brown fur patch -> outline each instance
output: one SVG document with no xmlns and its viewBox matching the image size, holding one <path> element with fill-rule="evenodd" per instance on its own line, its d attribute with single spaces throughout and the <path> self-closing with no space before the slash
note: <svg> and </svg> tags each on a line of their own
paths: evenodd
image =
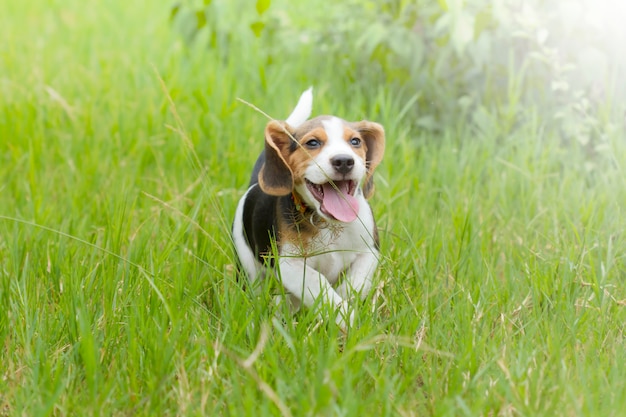
<svg viewBox="0 0 626 417">
<path fill-rule="evenodd" d="M 321 126 L 310 131 L 297 139 L 299 144 L 295 150 L 287 155 L 285 159 L 290 167 L 294 178 L 294 182 L 298 184 L 304 181 L 304 173 L 310 163 L 311 159 L 314 159 L 321 151 L 328 140 L 325 130 Z M 322 144 L 319 149 L 307 149 L 305 143 L 313 138 L 318 139 Z"/>
<path fill-rule="evenodd" d="M 361 139 L 361 147 L 352 147 L 353 152 L 357 155 L 367 164 L 367 158 L 366 160 L 367 150 L 367 142 L 362 136 L 359 131 L 352 129 L 349 125 L 344 127 L 344 133 L 343 137 L 345 141 L 349 143 L 350 139 L 356 138 Z"/>
<path fill-rule="evenodd" d="M 373 176 L 375 169 L 381 161 L 383 157 L 385 149 L 385 144 L 386 140 L 383 126 L 375 122 L 363 121 L 348 124 L 354 129 L 359 132 L 366 145 L 366 165 L 367 171 L 366 178 L 363 184 L 363 191 L 365 198 L 369 198 L 373 193 L 374 189 Z"/>
<path fill-rule="evenodd" d="M 279 219 L 278 226 L 278 242 L 288 242 L 296 247 L 299 251 L 298 256 L 306 257 L 311 253 L 311 243 L 318 234 L 321 227 L 325 227 L 326 222 L 322 219 L 316 213 L 309 209 L 302 213 L 294 208 L 288 212 L 283 212 Z"/>
<path fill-rule="evenodd" d="M 265 162 L 259 173 L 259 184 L 262 190 L 267 194 L 276 196 L 280 196 L 289 194 L 293 188 L 293 176 L 288 163 L 284 157 L 284 149 L 289 146 L 291 133 L 287 124 L 276 121 L 270 121 L 266 127 L 265 132 Z"/>
</svg>

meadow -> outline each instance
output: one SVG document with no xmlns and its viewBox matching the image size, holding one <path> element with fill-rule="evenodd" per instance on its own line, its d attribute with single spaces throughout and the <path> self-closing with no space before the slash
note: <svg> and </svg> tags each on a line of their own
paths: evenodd
<svg viewBox="0 0 626 417">
<path fill-rule="evenodd" d="M 171 5 L 145 1 L 39 1 L 6 3 L 0 16 L 0 376 L 0 416 L 143 415 L 534 416 L 620 416 L 626 408 L 626 212 L 626 142 L 623 120 L 613 118 L 609 98 L 594 131 L 600 139 L 592 144 L 566 140 L 547 127 L 541 109 L 526 108 L 523 122 L 512 125 L 496 116 L 477 126 L 461 120 L 432 129 L 420 128 L 411 109 L 417 96 L 396 94 L 389 84 L 352 85 L 337 73 L 339 63 L 303 50 L 301 59 L 264 61 L 264 45 L 255 36 L 248 42 L 217 38 L 217 46 L 187 45 L 170 21 Z M 380 228 L 382 258 L 373 293 L 356 309 L 355 324 L 346 335 L 308 310 L 291 317 L 270 301 L 276 286 L 269 283 L 256 294 L 238 283 L 229 231 L 237 200 L 245 190 L 250 170 L 262 146 L 266 117 L 238 99 L 250 102 L 274 118 L 285 118 L 308 85 L 315 86 L 314 114 L 334 114 L 349 120 L 370 119 L 386 126 L 387 153 L 376 175 L 376 192 L 371 201 Z M 235 21 L 240 9 L 225 9 L 223 25 Z M 517 110 L 522 105 L 513 99 L 505 105 Z M 272 2 L 273 10 L 287 3 Z"/>
</svg>

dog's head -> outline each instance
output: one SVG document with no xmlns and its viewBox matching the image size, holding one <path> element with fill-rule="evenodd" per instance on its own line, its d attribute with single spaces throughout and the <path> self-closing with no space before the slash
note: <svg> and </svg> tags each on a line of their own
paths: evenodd
<svg viewBox="0 0 626 417">
<path fill-rule="evenodd" d="M 381 161 L 384 153 L 385 143 L 384 129 L 380 124 L 368 121 L 348 122 L 333 116 L 322 116 L 306 121 L 293 117 L 295 112 L 285 122 L 277 121 L 270 121 L 265 130 L 265 162 L 259 174 L 259 184 L 264 192 L 271 195 L 280 196 L 296 193 L 308 207 L 313 209 L 326 219 L 350 222 L 356 218 L 364 198 L 369 198 L 373 191 L 373 174 L 376 167 Z M 294 127 L 289 122 L 295 120 L 300 123 Z"/>
</svg>

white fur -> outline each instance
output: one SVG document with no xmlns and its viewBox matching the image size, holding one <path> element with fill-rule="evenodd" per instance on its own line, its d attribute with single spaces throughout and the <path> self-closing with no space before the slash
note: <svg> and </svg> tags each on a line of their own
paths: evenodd
<svg viewBox="0 0 626 417">
<path fill-rule="evenodd" d="M 261 265 L 248 245 L 243 229 L 243 218 L 244 206 L 246 199 L 251 187 L 250 187 L 242 197 L 239 202 L 237 207 L 233 224 L 233 238 L 234 244 L 241 266 L 244 270 L 251 281 L 255 281 L 259 276 L 261 272 Z"/>
<path fill-rule="evenodd" d="M 286 120 L 287 124 L 295 128 L 296 128 L 302 124 L 310 117 L 312 110 L 312 104 L 313 98 L 312 91 L 313 87 L 308 87 L 310 88 L 303 92 L 296 106 L 292 112 Z"/>
<path fill-rule="evenodd" d="M 321 121 L 326 132 L 329 142 L 330 143 L 343 142 L 343 138 L 344 128 L 342 120 L 336 117 L 331 117 L 330 119 Z"/>
</svg>

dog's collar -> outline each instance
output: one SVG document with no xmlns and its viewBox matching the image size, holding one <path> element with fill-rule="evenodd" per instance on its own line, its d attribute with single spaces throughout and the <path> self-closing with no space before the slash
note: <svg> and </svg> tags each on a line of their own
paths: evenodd
<svg viewBox="0 0 626 417">
<path fill-rule="evenodd" d="M 298 195 L 294 192 L 292 192 L 291 197 L 297 211 L 303 214 L 307 211 L 307 207 L 302 200 L 299 195 Z"/>
</svg>

